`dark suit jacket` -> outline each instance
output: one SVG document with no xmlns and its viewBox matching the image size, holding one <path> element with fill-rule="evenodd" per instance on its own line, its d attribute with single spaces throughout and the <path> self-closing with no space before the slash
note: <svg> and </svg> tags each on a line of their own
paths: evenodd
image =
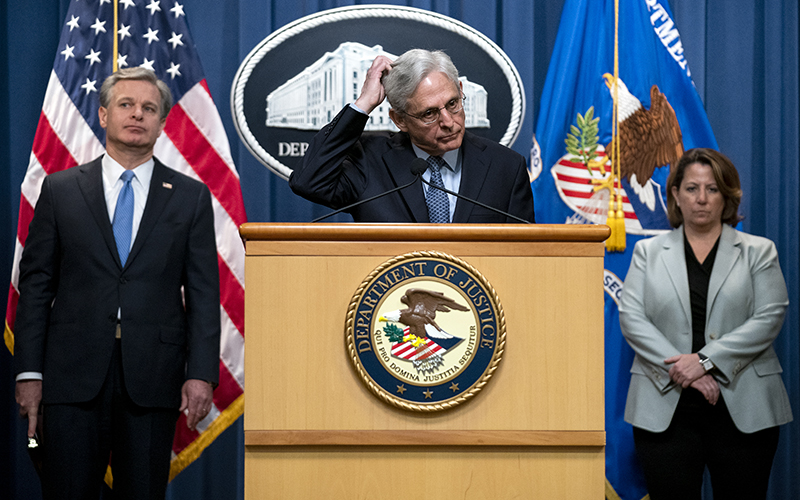
<svg viewBox="0 0 800 500">
<path fill-rule="evenodd" d="M 384 192 L 412 181 L 410 165 L 416 157 L 407 133 L 362 133 L 369 117 L 346 106 L 335 118 L 314 137 L 301 163 L 290 176 L 289 183 L 294 192 L 311 201 L 333 208 L 339 208 Z M 459 193 L 529 221 L 534 222 L 533 199 L 525 159 L 513 150 L 467 132 L 462 143 L 462 172 Z M 423 189 L 421 183 L 354 208 L 349 211 L 356 222 L 429 222 Z M 505 223 L 513 220 L 463 200 L 458 200 L 453 217 L 453 223 Z"/>
<path fill-rule="evenodd" d="M 219 302 L 219 281 L 213 214 L 209 190 L 205 185 L 170 169 L 156 159 L 147 201 L 140 226 L 125 267 L 121 266 L 104 196 L 100 157 L 92 162 L 45 177 L 20 263 L 19 298 L 15 328 L 15 373 L 34 371 L 43 373 L 43 402 L 50 404 L 88 401 L 97 395 L 105 378 L 114 349 L 117 312 L 121 307 L 121 352 L 126 387 L 134 403 L 147 407 L 178 408 L 182 383 L 189 378 L 218 382 L 220 327 Z"/>
</svg>

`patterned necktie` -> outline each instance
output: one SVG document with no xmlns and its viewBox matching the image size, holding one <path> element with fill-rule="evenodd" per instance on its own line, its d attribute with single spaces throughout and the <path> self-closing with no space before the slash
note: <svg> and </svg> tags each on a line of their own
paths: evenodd
<svg viewBox="0 0 800 500">
<path fill-rule="evenodd" d="M 431 223 L 450 223 L 450 212 L 448 195 L 442 190 L 429 187 L 426 194 L 426 203 L 428 207 L 429 219 Z M 434 186 L 444 188 L 444 186 L 440 170 L 445 166 L 445 162 L 440 156 L 429 156 L 427 160 L 431 174 L 430 177 L 430 183 Z"/>
<path fill-rule="evenodd" d="M 124 184 L 118 198 L 114 214 L 112 226 L 121 263 L 124 266 L 130 251 L 134 208 L 134 194 L 131 181 L 135 175 L 132 170 L 127 170 L 120 176 Z"/>
</svg>

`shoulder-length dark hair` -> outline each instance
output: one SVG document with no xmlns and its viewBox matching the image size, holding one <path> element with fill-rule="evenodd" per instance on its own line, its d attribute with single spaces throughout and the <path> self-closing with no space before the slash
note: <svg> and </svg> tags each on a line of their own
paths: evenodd
<svg viewBox="0 0 800 500">
<path fill-rule="evenodd" d="M 725 203 L 721 218 L 723 223 L 734 225 L 741 220 L 738 210 L 742 195 L 740 180 L 736 169 L 731 160 L 716 150 L 704 148 L 695 148 L 688 151 L 682 156 L 674 170 L 670 173 L 667 183 L 667 205 L 668 217 L 671 225 L 676 228 L 684 222 L 683 215 L 672 193 L 673 186 L 679 189 L 683 180 L 686 168 L 692 164 L 697 163 L 710 166 L 718 188 L 723 197 Z"/>
</svg>

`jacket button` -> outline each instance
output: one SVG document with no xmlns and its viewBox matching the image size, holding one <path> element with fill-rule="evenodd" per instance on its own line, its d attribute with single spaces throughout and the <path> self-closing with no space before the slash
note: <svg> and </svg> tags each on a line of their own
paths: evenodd
<svg viewBox="0 0 800 500">
<path fill-rule="evenodd" d="M 125 284 L 127 283 L 127 279 L 124 277 L 120 277 L 120 282 L 121 284 Z"/>
<path fill-rule="evenodd" d="M 715 340 L 717 339 L 717 334 L 715 333 L 711 333 L 709 336 L 710 339 Z"/>
</svg>

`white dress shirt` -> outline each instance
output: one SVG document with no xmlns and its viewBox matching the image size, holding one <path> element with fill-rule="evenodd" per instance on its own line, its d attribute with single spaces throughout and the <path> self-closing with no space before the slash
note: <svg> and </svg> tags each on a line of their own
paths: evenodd
<svg viewBox="0 0 800 500">
<path fill-rule="evenodd" d="M 447 168 L 440 169 L 444 187 L 449 190 L 455 192 L 459 191 L 461 179 L 461 155 L 459 149 L 446 152 L 441 157 L 445 162 Z M 456 204 L 459 198 L 448 193 L 449 211 L 450 220 L 452 223 Z M 413 149 L 418 158 L 426 160 L 431 156 L 412 143 Z M 422 175 L 424 180 L 430 182 L 431 172 L 428 168 Z M 432 187 L 425 185 L 424 190 L 427 198 L 427 193 Z"/>
<path fill-rule="evenodd" d="M 139 228 L 146 203 L 154 167 L 154 161 L 152 156 L 149 160 L 133 169 L 135 175 L 131 182 L 134 194 L 134 210 L 130 243 L 132 249 Z M 110 221 L 113 225 L 114 216 L 117 201 L 124 184 L 121 177 L 125 170 L 118 162 L 106 154 L 102 159 L 102 177 L 105 199 Z"/>
</svg>

